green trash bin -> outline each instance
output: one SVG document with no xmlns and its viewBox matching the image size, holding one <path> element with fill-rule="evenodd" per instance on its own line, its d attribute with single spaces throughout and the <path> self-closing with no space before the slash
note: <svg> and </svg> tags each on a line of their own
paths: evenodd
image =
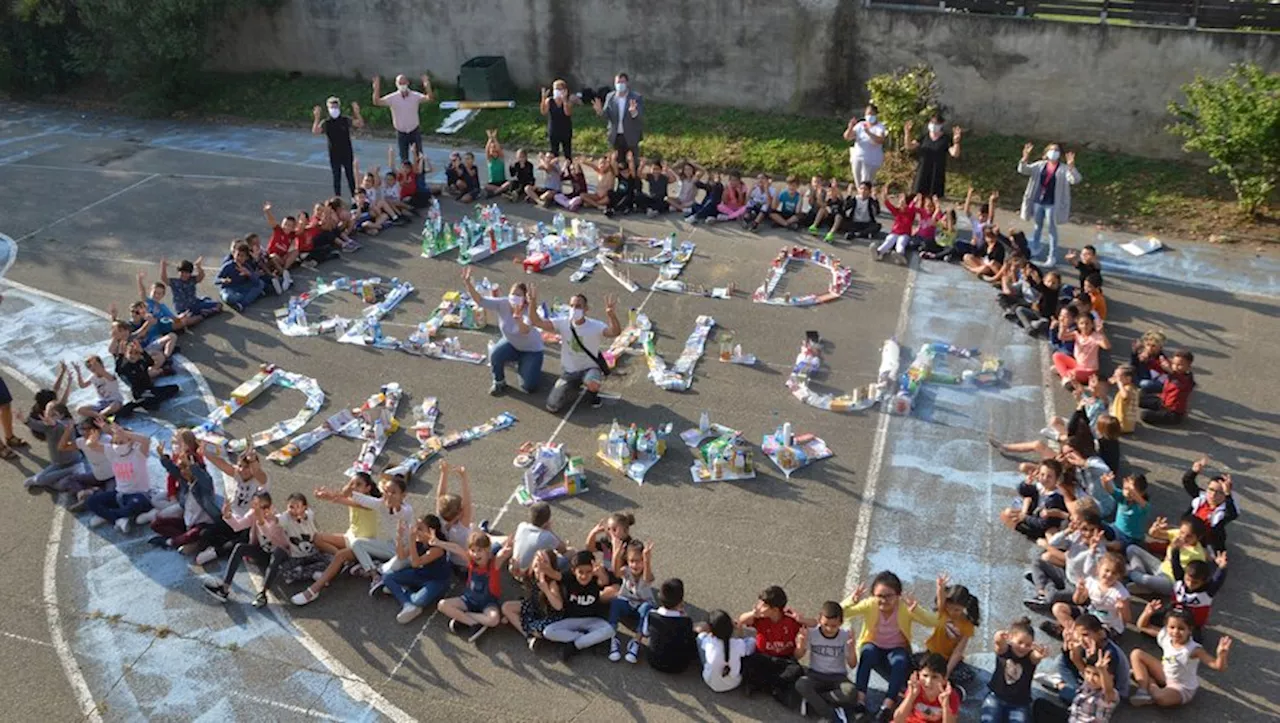
<svg viewBox="0 0 1280 723">
<path fill-rule="evenodd" d="M 515 100 L 515 88 L 509 76 L 505 56 L 479 56 L 467 60 L 461 67 L 458 83 L 463 99 L 468 100 Z"/>
</svg>

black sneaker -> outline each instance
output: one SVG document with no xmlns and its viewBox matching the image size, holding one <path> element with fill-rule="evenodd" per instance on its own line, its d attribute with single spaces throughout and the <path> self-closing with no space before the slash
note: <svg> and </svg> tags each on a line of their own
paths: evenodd
<svg viewBox="0 0 1280 723">
<path fill-rule="evenodd" d="M 574 643 L 563 643 L 560 652 L 562 662 L 568 662 L 580 652 Z"/>
<path fill-rule="evenodd" d="M 1047 620 L 1042 622 L 1039 626 L 1039 629 L 1057 640 L 1062 640 L 1063 634 L 1063 627 L 1056 622 Z"/>
<path fill-rule="evenodd" d="M 490 534 L 490 529 L 491 523 L 489 519 L 483 519 L 478 523 L 478 527 L 483 533 Z"/>
<path fill-rule="evenodd" d="M 218 602 L 223 603 L 227 602 L 230 592 L 227 586 L 217 581 L 210 580 L 204 583 L 203 587 L 208 594 L 215 598 Z"/>
<path fill-rule="evenodd" d="M 1023 601 L 1024 606 L 1029 610 L 1037 614 L 1044 615 L 1048 615 L 1052 609 L 1052 605 L 1044 598 L 1039 596 L 1034 596 Z"/>
<path fill-rule="evenodd" d="M 597 392 L 588 392 L 586 401 L 592 409 L 597 409 L 601 407 L 603 403 L 603 400 Z"/>
<path fill-rule="evenodd" d="M 267 593 L 264 591 L 260 591 L 256 596 L 252 602 L 252 606 L 259 609 L 265 607 L 268 603 Z"/>
<path fill-rule="evenodd" d="M 147 540 L 147 544 L 158 547 L 166 547 L 168 543 L 168 539 L 162 535 L 154 535 Z"/>
<path fill-rule="evenodd" d="M 490 388 L 489 393 L 492 396 L 498 396 L 504 393 L 507 386 L 504 381 L 493 381 Z"/>
</svg>

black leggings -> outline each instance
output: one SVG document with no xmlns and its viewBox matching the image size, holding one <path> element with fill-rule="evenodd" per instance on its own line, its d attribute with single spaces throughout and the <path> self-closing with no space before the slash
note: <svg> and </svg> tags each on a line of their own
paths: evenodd
<svg viewBox="0 0 1280 723">
<path fill-rule="evenodd" d="M 342 173 L 345 171 L 346 178 L 351 192 L 351 196 L 354 197 L 356 189 L 353 166 L 353 158 L 348 158 L 336 157 L 330 154 L 330 164 L 331 168 L 334 192 L 334 196 L 341 196 L 341 187 Z"/>
<path fill-rule="evenodd" d="M 572 159 L 572 135 L 566 135 L 562 136 L 554 135 L 549 136 L 551 154 L 557 156 L 562 156 L 567 159 Z"/>
<path fill-rule="evenodd" d="M 229 558 L 223 581 L 223 585 L 230 586 L 241 561 L 246 557 L 253 561 L 255 565 L 264 570 L 263 591 L 269 589 L 272 585 L 282 563 L 289 558 L 287 551 L 281 548 L 275 548 L 269 553 L 263 549 L 260 545 L 244 542 L 236 545 Z"/>
<path fill-rule="evenodd" d="M 804 673 L 803 667 L 792 658 L 770 656 L 758 651 L 742 659 L 742 675 L 750 690 L 764 690 L 776 695 L 784 694 L 794 690 L 794 684 Z"/>
</svg>

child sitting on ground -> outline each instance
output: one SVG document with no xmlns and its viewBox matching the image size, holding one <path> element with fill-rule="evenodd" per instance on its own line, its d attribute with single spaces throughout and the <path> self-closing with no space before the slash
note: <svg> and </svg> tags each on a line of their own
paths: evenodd
<svg viewBox="0 0 1280 723">
<path fill-rule="evenodd" d="M 508 168 L 511 178 L 511 189 L 507 198 L 515 202 L 530 201 L 536 201 L 536 178 L 534 164 L 529 161 L 527 151 L 523 148 L 516 151 L 515 160 Z"/>
<path fill-rule="evenodd" d="M 797 178 L 793 175 L 786 177 L 786 189 L 777 194 L 775 204 L 768 215 L 775 228 L 786 228 L 792 230 L 797 230 L 801 219 L 800 210 L 801 195 L 799 191 Z"/>
<path fill-rule="evenodd" d="M 628 643 L 625 655 L 627 662 L 635 664 L 639 651 L 639 640 L 643 635 L 643 627 L 650 611 L 657 604 L 652 587 L 654 576 L 652 564 L 653 542 L 646 544 L 634 539 L 622 544 L 619 538 L 614 538 L 612 572 L 620 580 L 618 595 L 610 602 L 609 623 L 615 628 L 624 615 L 635 615 L 640 622 L 637 637 Z M 617 663 L 623 656 L 621 640 L 616 634 L 610 645 L 609 659 Z"/>
<path fill-rule="evenodd" d="M 1110 407 L 1109 412 L 1117 421 L 1123 434 L 1130 434 L 1135 431 L 1140 412 L 1140 390 L 1134 383 L 1134 368 L 1126 364 L 1117 366 L 1110 380 L 1115 390 Z"/>
<path fill-rule="evenodd" d="M 1225 472 L 1212 477 L 1206 488 L 1202 490 L 1197 483 L 1197 478 L 1204 470 L 1210 461 L 1208 456 L 1202 456 L 1194 462 L 1191 467 L 1182 477 L 1182 485 L 1185 492 L 1192 498 L 1187 513 L 1200 519 L 1208 529 L 1207 541 L 1210 547 L 1219 551 L 1225 550 L 1226 530 L 1227 525 L 1239 516 L 1232 492 L 1233 486 L 1231 475 Z"/>
<path fill-rule="evenodd" d="M 150 474 L 147 462 L 150 440 L 145 436 L 128 431 L 114 423 L 108 430 L 111 442 L 104 450 L 107 460 L 111 463 L 115 479 L 115 490 L 105 489 L 94 494 L 86 500 L 86 507 L 92 514 L 89 520 L 89 526 L 94 528 L 112 520 L 121 533 L 127 533 L 131 527 L 132 518 L 150 509 Z"/>
<path fill-rule="evenodd" d="M 963 585 L 948 585 L 949 579 L 946 573 L 938 576 L 936 583 L 936 609 L 939 621 L 925 645 L 926 653 L 938 654 L 946 661 L 945 672 L 946 678 L 964 686 L 972 677 L 972 670 L 963 663 L 968 643 L 980 622 L 980 601 Z M 917 667 L 924 654 L 917 656 Z"/>
<path fill-rule="evenodd" d="M 1034 631 L 1028 618 L 1024 617 L 1014 621 L 1007 629 L 997 631 L 994 636 L 995 667 L 990 678 L 989 686 L 990 692 L 982 703 L 980 723 L 1029 723 L 1032 700 L 1031 686 L 1037 665 L 1049 655 L 1047 647 L 1034 643 Z"/>
<path fill-rule="evenodd" d="M 1123 551 L 1130 545 L 1139 545 L 1144 541 L 1148 527 L 1147 520 L 1150 510 L 1148 487 L 1148 482 L 1144 474 L 1127 475 L 1123 480 L 1121 489 L 1115 489 L 1114 484 L 1115 474 L 1110 472 L 1101 476 L 1101 484 L 1105 493 L 1113 498 L 1116 506 L 1114 527 Z"/>
<path fill-rule="evenodd" d="M 1018 532 L 1033 542 L 1058 529 L 1068 517 L 1066 502 L 1059 487 L 1063 476 L 1062 464 L 1054 459 L 1044 459 L 1018 487 L 1018 493 L 1022 501 L 1020 507 L 1005 509 L 1000 514 L 1001 520 L 1008 528 Z"/>
<path fill-rule="evenodd" d="M 543 628 L 543 637 L 548 640 L 561 643 L 562 658 L 566 661 L 581 651 L 610 639 L 615 631 L 608 621 L 608 605 L 605 598 L 616 594 L 616 589 L 608 586 L 608 573 L 590 550 L 579 550 L 571 557 L 569 574 L 561 576 L 561 597 L 563 601 L 563 618 Z"/>
<path fill-rule="evenodd" d="M 356 472 L 336 494 L 321 494 L 321 487 L 316 490 L 316 497 L 348 506 L 349 526 L 345 534 L 325 533 L 318 534 L 316 540 L 320 548 L 335 555 L 328 566 L 312 585 L 291 597 L 293 605 L 303 606 L 315 600 L 323 589 L 345 569 L 350 568 L 353 574 L 364 569 L 354 564 L 356 558 L 351 546 L 360 540 L 377 538 L 379 531 L 379 516 L 374 510 L 354 503 L 351 499 L 355 494 L 377 497 L 380 493 L 369 474 L 364 472 Z"/>
<path fill-rule="evenodd" d="M 235 311 L 243 313 L 247 306 L 264 294 L 265 285 L 258 270 L 250 266 L 250 248 L 248 244 L 241 243 L 236 246 L 234 252 L 223 264 L 219 271 L 216 281 L 223 301 Z"/>
<path fill-rule="evenodd" d="M 397 623 L 406 624 L 417 618 L 424 609 L 436 606 L 448 591 L 452 578 L 452 570 L 445 550 L 431 544 L 433 540 L 446 539 L 441 519 L 432 513 L 422 517 L 412 530 L 397 535 L 397 557 L 409 561 L 408 566 L 383 576 L 384 587 L 402 606 L 396 617 Z"/>
<path fill-rule="evenodd" d="M 185 259 L 178 264 L 178 278 L 168 277 L 168 259 L 162 255 L 160 262 L 160 279 L 169 285 L 173 295 L 174 305 L 180 317 L 185 319 L 184 324 L 188 328 L 222 311 L 222 304 L 208 297 L 198 296 L 197 285 L 204 280 L 203 256 L 197 257 L 194 263 Z"/>
<path fill-rule="evenodd" d="M 887 692 L 881 704 L 877 720 L 883 723 L 891 719 L 898 706 L 910 672 L 910 649 L 913 623 L 934 628 L 938 623 L 938 617 L 921 606 L 911 597 L 903 595 L 901 579 L 888 570 L 877 573 L 870 587 L 871 597 L 861 599 L 866 588 L 861 584 L 843 604 L 844 618 L 856 620 L 860 627 L 858 661 L 856 676 L 857 700 L 853 710 L 856 715 L 865 715 L 867 711 L 867 694 L 873 669 L 888 682 Z"/>
<path fill-rule="evenodd" d="M 474 643 L 485 632 L 501 623 L 501 569 L 512 553 L 511 541 L 507 541 L 496 555 L 492 552 L 492 542 L 487 534 L 478 530 L 471 533 L 465 548 L 451 542 L 436 539 L 429 543 L 453 554 L 466 556 L 469 560 L 464 590 L 461 596 L 441 600 L 436 608 L 450 619 L 449 628 L 455 632 L 471 631 L 468 641 Z"/>
<path fill-rule="evenodd" d="M 1164 367 L 1167 378 L 1161 390 L 1157 393 L 1144 393 L 1140 400 L 1140 405 L 1143 410 L 1141 417 L 1143 422 L 1151 425 L 1164 426 L 1180 424 L 1185 418 L 1189 410 L 1189 401 L 1195 386 L 1194 374 L 1190 370 L 1195 357 L 1190 350 L 1178 350 Z"/>
<path fill-rule="evenodd" d="M 768 692 L 779 702 L 790 705 L 795 683 L 805 672 L 797 660 L 797 641 L 801 630 L 813 622 L 803 620 L 787 607 L 787 595 L 781 587 L 769 586 L 762 591 L 752 611 L 745 612 L 737 618 L 739 626 L 753 628 L 756 633 L 755 651 L 743 661 L 743 673 L 748 693 L 763 690 Z"/>
<path fill-rule="evenodd" d="M 1124 587 L 1125 559 L 1119 553 L 1107 552 L 1097 564 L 1094 573 L 1076 584 L 1071 603 L 1063 602 L 1054 603 L 1051 612 L 1057 623 L 1047 622 L 1040 627 L 1052 636 L 1060 638 L 1063 630 L 1082 614 L 1091 613 L 1108 629 L 1109 636 L 1117 637 L 1123 633 L 1126 625 L 1131 619 L 1129 604 L 1129 591 Z"/>
<path fill-rule="evenodd" d="M 1135 371 L 1135 381 L 1142 393 L 1158 393 L 1162 388 L 1167 377 L 1165 369 L 1169 361 L 1164 352 L 1165 334 L 1156 328 L 1147 331 L 1134 343 L 1130 362 Z"/>
<path fill-rule="evenodd" d="M 160 333 L 165 333 L 165 327 L 169 331 L 182 331 L 204 320 L 200 317 L 196 317 L 193 322 L 191 315 L 175 314 L 163 301 L 167 288 L 166 284 L 162 281 L 153 282 L 149 292 L 145 286 L 145 272 L 138 272 L 137 277 L 137 285 L 140 299 L 146 306 L 147 312 L 163 324 Z"/>
<path fill-rule="evenodd" d="M 911 238 L 916 217 L 920 212 L 917 202 L 918 195 L 909 197 L 905 192 L 901 194 L 896 205 L 890 201 L 887 186 L 881 188 L 881 203 L 892 215 L 894 220 L 890 230 L 883 242 L 870 244 L 877 260 L 881 260 L 891 251 L 895 254 L 894 261 L 905 265 L 907 248 Z"/>
<path fill-rule="evenodd" d="M 79 364 L 73 364 L 78 387 L 82 389 L 93 385 L 98 398 L 96 402 L 90 405 L 82 405 L 75 412 L 82 417 L 91 417 L 95 416 L 108 417 L 118 412 L 124 406 L 124 399 L 118 378 L 107 371 L 100 357 L 92 354 L 84 362 L 91 375 L 88 380 L 84 378 Z"/>
<path fill-rule="evenodd" d="M 703 192 L 702 198 L 691 208 L 689 213 L 684 220 L 689 223 L 707 222 L 712 223 L 716 221 L 719 206 L 723 199 L 725 187 L 720 173 L 710 173 L 699 168 L 699 174 L 694 183 L 695 187 Z"/>
<path fill-rule="evenodd" d="M 237 520 L 236 524 L 249 523 L 249 538 L 247 542 L 238 543 L 230 555 L 225 572 L 221 580 L 211 579 L 204 583 L 205 590 L 217 601 L 224 603 L 230 598 L 232 580 L 242 560 L 248 559 L 264 570 L 264 579 L 252 602 L 253 607 L 262 608 L 268 603 L 267 591 L 273 584 L 281 566 L 288 558 L 289 540 L 278 520 L 270 493 L 264 490 L 254 494 L 251 511 L 247 520 Z M 222 517 L 230 523 L 232 516 L 229 502 L 224 504 Z"/>
<path fill-rule="evenodd" d="M 401 201 L 413 209 L 421 209 L 430 206 L 433 199 L 433 193 L 430 185 L 427 181 L 427 175 L 433 170 L 429 161 L 421 154 L 416 146 L 411 146 L 413 160 L 402 162 L 396 176 Z M 339 206 L 334 211 L 341 210 L 341 202 L 339 198 Z"/>
<path fill-rule="evenodd" d="M 795 689 L 802 699 L 803 707 L 815 713 L 823 720 L 847 720 L 845 710 L 856 703 L 856 688 L 848 678 L 849 670 L 857 667 L 857 647 L 849 629 L 843 626 L 843 612 L 839 602 L 829 601 L 823 603 L 816 625 L 800 631 L 796 654 L 799 659 L 808 651 L 810 668 L 795 682 Z"/>
<path fill-rule="evenodd" d="M 1080 687 L 1076 691 L 1068 709 L 1064 709 L 1045 700 L 1037 700 L 1033 707 L 1034 720 L 1039 723 L 1108 723 L 1120 699 L 1116 686 L 1116 680 L 1110 668 L 1112 652 L 1108 650 L 1102 653 L 1096 662 L 1085 666 Z"/>
<path fill-rule="evenodd" d="M 853 240 L 859 237 L 871 239 L 879 235 L 881 228 L 878 218 L 880 213 L 880 203 L 873 195 L 871 182 L 864 181 L 854 190 L 853 183 L 849 186 L 839 214 L 833 221 L 832 229 L 823 239 L 830 243 L 841 230 L 846 230 L 845 240 Z"/>
<path fill-rule="evenodd" d="M 1056 351 L 1052 357 L 1053 366 L 1066 387 L 1073 383 L 1087 384 L 1090 377 L 1099 372 L 1099 349 L 1111 350 L 1111 342 L 1092 316 L 1085 314 L 1077 317 L 1075 330 L 1059 331 L 1059 339 L 1073 343 L 1073 351 L 1071 355 Z"/>
<path fill-rule="evenodd" d="M 443 531 L 443 539 L 465 547 L 473 531 L 473 507 L 470 489 L 469 475 L 465 466 L 452 466 L 446 461 L 440 461 L 440 470 L 435 497 L 435 509 Z M 469 562 L 469 555 L 449 555 L 448 559 L 459 575 L 465 573 Z M 459 494 L 449 493 L 448 478 L 451 471 L 459 477 Z"/>
<path fill-rule="evenodd" d="M 1132 706 L 1141 706 L 1155 704 L 1161 707 L 1173 707 L 1187 704 L 1192 700 L 1199 687 L 1198 666 L 1203 663 L 1215 671 L 1226 671 L 1232 640 L 1229 636 L 1222 636 L 1217 643 L 1216 656 L 1211 656 L 1192 636 L 1193 623 L 1188 613 L 1176 610 L 1168 614 L 1163 628 L 1158 629 L 1150 624 L 1151 617 L 1159 608 L 1159 601 L 1151 601 L 1138 620 L 1137 626 L 1142 632 L 1157 638 L 1163 656 L 1158 658 L 1140 649 L 1133 650 L 1130 656 L 1135 686 L 1129 700 Z"/>
<path fill-rule="evenodd" d="M 758 229 L 760 222 L 768 215 L 774 204 L 774 197 L 770 177 L 764 174 L 760 174 L 756 177 L 756 182 L 748 192 L 745 211 L 742 217 L 744 228 L 754 231 Z"/>
<path fill-rule="evenodd" d="M 563 555 L 567 550 L 565 543 L 551 531 L 551 506 L 545 502 L 539 501 L 529 507 L 529 521 L 519 523 L 511 538 L 513 542 L 513 552 L 510 573 L 517 579 L 522 579 L 532 564 L 536 554 L 544 550 L 553 551 Z"/>
<path fill-rule="evenodd" d="M 661 584 L 657 598 L 658 606 L 642 616 L 640 634 L 647 643 L 647 658 L 651 668 L 660 672 L 675 674 L 683 673 L 697 656 L 697 646 L 693 623 L 684 611 L 684 584 L 679 578 L 670 578 Z M 635 662 L 629 655 L 628 662 Z"/>
<path fill-rule="evenodd" d="M 488 128 L 486 132 L 486 140 L 484 151 L 486 159 L 488 182 L 485 186 L 486 195 L 490 198 L 508 193 L 513 187 L 513 183 L 507 180 L 505 170 L 505 158 L 502 146 L 497 137 L 498 128 Z"/>
<path fill-rule="evenodd" d="M 156 542 L 173 549 L 181 549 L 186 554 L 195 554 L 197 542 L 202 532 L 222 516 L 221 509 L 212 478 L 204 467 L 203 458 L 198 455 L 194 435 L 188 431 L 184 434 L 175 435 L 172 446 L 173 456 L 166 455 L 161 441 L 156 441 L 156 452 L 162 465 L 176 483 L 175 498 L 177 515 L 162 515 L 154 509 L 138 517 L 138 523 L 149 522 L 152 532 L 159 538 Z"/>
<path fill-rule="evenodd" d="M 1074 289 L 1066 286 L 1063 291 L 1070 295 L 1074 295 L 1073 292 L 1085 288 L 1085 281 L 1092 276 L 1097 276 L 1097 286 L 1100 290 L 1102 286 L 1101 266 L 1097 254 L 1096 248 L 1092 245 L 1085 245 L 1078 254 L 1073 251 L 1066 254 L 1065 258 L 1068 264 L 1078 271 L 1078 286 Z"/>
<path fill-rule="evenodd" d="M 1107 314 L 1107 303 L 1102 290 L 1102 280 L 1101 275 L 1096 273 L 1090 275 L 1083 280 L 1082 285 L 1081 297 L 1088 299 L 1093 310 L 1099 319 L 1105 321 Z"/>
<path fill-rule="evenodd" d="M 1167 544 L 1163 561 L 1143 546 L 1135 544 L 1125 549 L 1128 560 L 1128 578 L 1130 582 L 1164 596 L 1170 596 L 1173 592 L 1175 580 L 1171 559 L 1175 555 L 1180 556 L 1184 568 L 1194 561 L 1209 559 L 1203 544 L 1208 530 L 1200 519 L 1191 515 L 1184 515 L 1177 530 L 1170 530 L 1166 518 L 1159 516 L 1151 526 L 1148 533 L 1153 548 L 1158 550 L 1160 545 Z"/>
<path fill-rule="evenodd" d="M 646 216 L 651 217 L 667 213 L 671 210 L 671 203 L 669 197 L 670 183 L 678 182 L 678 178 L 658 157 L 650 160 L 644 176 L 646 191 L 640 198 L 646 210 Z"/>
<path fill-rule="evenodd" d="M 708 622 L 695 626 L 698 632 L 698 652 L 703 666 L 702 677 L 707 686 L 712 690 L 719 693 L 731 691 L 741 685 L 743 660 L 754 652 L 755 637 L 735 637 L 735 624 L 729 614 L 721 609 L 709 612 Z"/>
<path fill-rule="evenodd" d="M 561 619 L 563 604 L 558 577 L 553 577 L 556 573 L 554 564 L 551 559 L 552 552 L 542 551 L 535 555 L 532 565 L 524 582 L 525 595 L 522 599 L 505 602 L 501 607 L 503 618 L 526 638 L 528 647 L 532 651 L 546 626 Z"/>
<path fill-rule="evenodd" d="M 153 381 L 169 367 L 156 367 L 152 356 L 144 352 L 140 344 L 134 339 L 127 344 L 123 355 L 115 357 L 115 374 L 127 383 L 131 390 L 133 401 L 121 408 L 119 414 L 128 414 L 139 407 L 153 412 L 165 401 L 177 395 L 180 391 L 178 384 L 158 385 Z"/>
<path fill-rule="evenodd" d="M 301 493 L 293 493 L 288 497 L 286 511 L 278 516 L 278 521 L 288 539 L 288 558 L 281 564 L 279 572 L 282 581 L 287 584 L 312 580 L 323 573 L 333 557 L 324 551 L 318 541 L 319 535 L 314 518 L 314 512 L 309 506 L 306 496 Z"/>
<path fill-rule="evenodd" d="M 929 653 L 924 658 L 918 670 L 912 674 L 908 682 L 906 695 L 893 716 L 894 723 L 932 723 L 937 720 L 946 723 L 956 723 L 963 697 L 963 689 L 955 688 L 945 674 L 946 660 L 941 654 Z"/>
<path fill-rule="evenodd" d="M 844 202 L 844 197 L 839 184 L 839 179 L 833 176 L 824 190 L 820 199 L 813 211 L 813 218 L 807 229 L 810 234 L 818 235 L 822 227 L 833 224 L 835 219 L 839 214 Z"/>
<path fill-rule="evenodd" d="M 1031 581 L 1035 587 L 1034 594 L 1022 602 L 1028 609 L 1039 614 L 1049 615 L 1054 604 L 1070 602 L 1077 586 L 1094 573 L 1098 561 L 1105 550 L 1106 535 L 1102 521 L 1096 509 L 1084 509 L 1082 504 L 1074 510 L 1066 527 L 1037 544 L 1046 550 L 1037 558 L 1029 571 Z"/>
<path fill-rule="evenodd" d="M 722 198 L 722 202 L 717 205 L 717 212 L 716 221 L 721 222 L 729 222 L 739 220 L 746 212 L 746 188 L 739 173 L 732 170 L 728 175 L 728 182 L 725 186 Z"/>
</svg>

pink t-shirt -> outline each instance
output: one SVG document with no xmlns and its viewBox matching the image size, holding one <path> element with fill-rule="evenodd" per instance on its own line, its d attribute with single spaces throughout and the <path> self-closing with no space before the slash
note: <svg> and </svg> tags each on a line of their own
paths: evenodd
<svg viewBox="0 0 1280 723">
<path fill-rule="evenodd" d="M 907 642 L 898 623 L 898 613 L 896 609 L 887 614 L 881 612 L 878 617 L 873 639 L 873 644 L 882 649 L 890 649 L 907 647 Z"/>
<path fill-rule="evenodd" d="M 419 92 L 411 90 L 404 96 L 398 91 L 385 95 L 381 99 L 391 110 L 393 125 L 398 132 L 408 133 L 418 128 L 419 124 L 418 105 L 425 100 L 426 96 Z"/>
<path fill-rule="evenodd" d="M 1074 343 L 1074 356 L 1078 369 L 1097 370 L 1099 349 L 1102 338 L 1101 332 L 1095 332 L 1087 336 L 1077 334 Z"/>
</svg>

